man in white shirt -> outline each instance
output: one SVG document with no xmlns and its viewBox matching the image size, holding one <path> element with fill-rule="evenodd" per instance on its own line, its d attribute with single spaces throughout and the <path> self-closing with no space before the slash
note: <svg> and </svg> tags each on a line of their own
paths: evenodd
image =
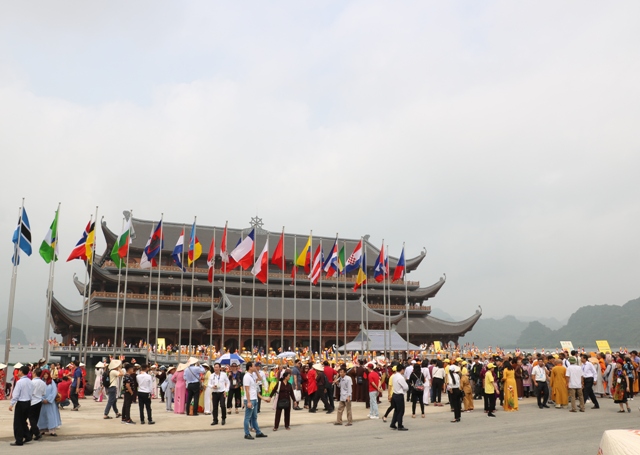
<svg viewBox="0 0 640 455">
<path fill-rule="evenodd" d="M 346 426 L 352 426 L 352 413 L 351 408 L 352 392 L 353 380 L 346 373 L 346 366 L 343 365 L 339 370 L 339 377 L 334 382 L 338 382 L 340 394 L 338 410 L 336 418 L 337 419 L 334 425 L 342 425 L 342 418 L 344 409 L 347 408 L 347 422 Z"/>
<path fill-rule="evenodd" d="M 536 364 L 533 368 L 531 374 L 535 392 L 537 397 L 537 404 L 540 409 L 549 408 L 547 404 L 549 396 L 548 377 L 548 373 L 544 364 L 544 360 L 541 356 Z"/>
<path fill-rule="evenodd" d="M 141 424 L 145 424 L 144 411 L 146 406 L 146 408 L 149 426 L 156 423 L 152 420 L 151 403 L 151 394 L 155 385 L 155 380 L 148 372 L 150 367 L 146 364 L 141 366 L 141 373 L 136 375 L 136 381 L 138 386 L 137 393 L 140 415 L 140 420 Z"/>
<path fill-rule="evenodd" d="M 599 409 L 599 404 L 595 395 L 593 391 L 593 386 L 597 381 L 597 373 L 593 364 L 588 361 L 588 357 L 585 353 L 581 355 L 583 377 L 584 379 L 584 387 L 583 394 L 586 399 L 590 399 L 594 406 L 593 405 L 592 409 Z"/>
<path fill-rule="evenodd" d="M 42 403 L 46 390 L 46 384 L 41 379 L 42 370 L 40 368 L 36 368 L 33 372 L 32 387 L 32 396 L 28 416 L 28 417 L 32 439 L 39 440 L 42 436 L 37 425 L 39 420 Z"/>
<path fill-rule="evenodd" d="M 28 415 L 32 397 L 33 386 L 31 381 L 27 376 L 29 373 L 29 367 L 23 364 L 18 373 L 18 379 L 13 387 L 10 405 L 8 409 L 10 412 L 15 410 L 13 424 L 15 441 L 10 444 L 12 446 L 21 446 L 26 442 L 33 440 L 28 425 Z"/>
<path fill-rule="evenodd" d="M 409 378 L 410 378 L 414 368 L 416 361 L 412 360 L 408 366 L 406 366 L 403 376 L 407 382 L 408 384 Z M 411 401 L 411 397 L 412 389 L 410 385 L 406 395 L 406 401 L 409 402 Z"/>
<path fill-rule="evenodd" d="M 403 419 L 405 408 L 404 396 L 409 389 L 408 385 L 403 375 L 405 368 L 403 364 L 399 364 L 396 369 L 396 373 L 392 377 L 392 385 L 393 389 L 392 402 L 395 406 L 392 421 L 390 425 L 391 429 L 402 431 L 407 431 L 408 429 L 403 426 Z"/>
<path fill-rule="evenodd" d="M 212 401 L 212 411 L 213 419 L 212 426 L 218 424 L 218 408 L 221 407 L 221 415 L 222 419 L 221 424 L 225 426 L 226 416 L 226 406 L 225 404 L 228 391 L 229 391 L 230 383 L 227 375 L 221 372 L 221 368 L 220 363 L 215 363 L 211 374 L 209 378 L 208 387 L 211 391 L 212 395 L 211 399 Z"/>
<path fill-rule="evenodd" d="M 576 363 L 575 357 L 571 357 L 568 359 L 569 367 L 566 372 L 566 378 L 571 404 L 571 408 L 570 412 L 576 412 L 576 395 L 578 396 L 580 405 L 580 413 L 585 411 L 583 392 L 582 390 L 584 383 L 582 369 Z"/>
<path fill-rule="evenodd" d="M 246 367 L 246 372 L 243 378 L 243 385 L 245 393 L 244 403 L 245 407 L 244 430 L 245 434 L 244 438 L 248 440 L 252 440 L 255 438 L 250 435 L 250 427 L 256 430 L 256 438 L 263 438 L 267 437 L 259 428 L 257 420 L 257 403 L 259 399 L 263 399 L 269 403 L 270 398 L 263 398 L 258 392 L 258 386 L 255 375 L 256 367 L 252 362 L 247 362 Z"/>
</svg>

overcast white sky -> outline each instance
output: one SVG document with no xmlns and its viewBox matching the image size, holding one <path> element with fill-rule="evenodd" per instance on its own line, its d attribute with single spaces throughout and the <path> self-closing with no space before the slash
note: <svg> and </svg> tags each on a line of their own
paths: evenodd
<svg viewBox="0 0 640 455">
<path fill-rule="evenodd" d="M 11 236 L 22 196 L 26 197 L 36 251 L 61 201 L 61 254 L 65 259 L 97 205 L 113 230 L 119 230 L 122 210 L 132 208 L 138 217 L 190 223 L 195 214 L 201 223 L 244 227 L 257 212 L 269 229 L 354 237 L 369 233 L 374 244 L 384 239 L 396 256 L 405 240 L 409 257 L 426 247 L 429 252 L 419 271 L 409 276 L 429 286 L 445 272 L 449 281 L 431 304 L 458 317 L 467 317 L 481 304 L 486 316 L 568 316 L 582 305 L 621 304 L 640 295 L 639 254 L 640 84 L 640 2 L 562 1 L 388 2 L 390 1 L 315 2 L 3 1 L 0 19 L 0 148 L 3 159 L 0 206 L 0 319 L 6 318 L 11 268 Z M 41 327 L 44 316 L 47 267 L 36 253 L 19 268 L 17 305 Z M 81 264 L 60 262 L 57 267 L 55 293 L 70 307 L 80 307 L 80 298 L 72 284 L 72 273 L 82 273 Z"/>
</svg>

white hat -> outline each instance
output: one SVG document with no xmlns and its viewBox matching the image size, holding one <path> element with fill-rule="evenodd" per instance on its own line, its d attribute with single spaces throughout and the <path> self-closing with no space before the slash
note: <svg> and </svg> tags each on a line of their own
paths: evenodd
<svg viewBox="0 0 640 455">
<path fill-rule="evenodd" d="M 121 366 L 122 363 L 121 360 L 117 359 L 112 359 L 114 360 L 111 360 L 108 366 L 108 369 L 111 370 L 115 369 Z"/>
<path fill-rule="evenodd" d="M 177 368 L 177 372 L 184 371 L 186 369 L 187 365 L 188 364 L 182 363 L 180 363 Z"/>
<path fill-rule="evenodd" d="M 324 365 L 320 363 L 317 363 L 313 365 L 313 368 L 317 370 L 318 371 L 324 371 Z"/>
<path fill-rule="evenodd" d="M 19 362 L 14 365 L 14 369 L 16 368 L 20 368 L 24 365 L 23 364 Z"/>
<path fill-rule="evenodd" d="M 6 368 L 7 366 L 6 364 L 0 363 L 0 370 L 2 370 Z"/>
<path fill-rule="evenodd" d="M 79 366 L 79 367 L 83 367 L 86 365 L 84 363 L 80 363 Z"/>
<path fill-rule="evenodd" d="M 105 366 L 103 362 L 99 362 L 96 364 L 96 368 L 103 368 Z"/>
<path fill-rule="evenodd" d="M 200 361 L 195 357 L 190 357 L 187 363 L 188 366 L 190 366 L 195 364 Z"/>
<path fill-rule="evenodd" d="M 456 365 L 452 365 L 449 367 L 449 371 L 455 373 L 460 371 L 460 368 Z"/>
</svg>

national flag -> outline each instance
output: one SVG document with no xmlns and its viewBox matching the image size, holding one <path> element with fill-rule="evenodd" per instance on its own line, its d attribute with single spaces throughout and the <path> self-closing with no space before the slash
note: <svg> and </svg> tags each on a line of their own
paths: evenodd
<svg viewBox="0 0 640 455">
<path fill-rule="evenodd" d="M 367 282 L 367 268 L 366 253 L 363 253 L 361 258 L 360 267 L 359 267 L 354 286 L 354 291 L 356 291 L 362 284 Z"/>
<path fill-rule="evenodd" d="M 248 236 L 243 239 L 230 254 L 231 258 L 239 264 L 245 271 L 253 264 L 255 243 L 254 245 L 255 229 L 253 229 Z"/>
<path fill-rule="evenodd" d="M 268 238 L 263 249 L 256 261 L 251 271 L 251 272 L 257 279 L 263 283 L 263 284 L 267 282 L 268 276 L 268 265 L 269 257 L 268 247 Z"/>
<path fill-rule="evenodd" d="M 118 256 L 122 259 L 126 258 L 129 250 L 129 246 L 131 242 L 131 226 L 132 228 L 131 217 L 126 221 L 123 233 L 121 234 L 116 243 L 117 247 L 117 252 Z"/>
<path fill-rule="evenodd" d="M 143 250 L 143 254 L 140 263 L 140 268 L 145 269 L 158 266 L 157 262 L 154 258 L 160 253 L 160 249 L 164 247 L 163 228 L 162 221 L 161 219 L 155 229 L 153 227 L 148 240 Z"/>
<path fill-rule="evenodd" d="M 405 266 L 404 245 L 403 248 L 394 272 L 393 276 L 392 281 L 396 281 L 404 278 L 405 274 Z"/>
<path fill-rule="evenodd" d="M 208 280 L 211 284 L 213 281 L 213 276 L 215 264 L 215 237 L 213 237 L 211 243 L 209 251 L 207 260 L 208 270 Z"/>
<path fill-rule="evenodd" d="M 196 235 L 196 226 L 194 221 L 191 231 L 190 236 L 190 240 L 188 254 L 188 265 L 190 266 L 201 256 L 202 252 L 202 246 L 199 241 Z"/>
<path fill-rule="evenodd" d="M 312 271 L 309 278 L 315 286 L 316 285 L 321 275 L 322 267 L 323 262 L 324 258 L 322 247 L 322 243 L 321 241 L 317 248 L 313 258 L 313 262 Z"/>
<path fill-rule="evenodd" d="M 309 236 L 307 243 L 301 251 L 297 258 L 296 265 L 304 267 L 304 270 L 307 275 L 310 273 L 311 267 L 311 258 L 312 238 L 313 237 Z"/>
<path fill-rule="evenodd" d="M 22 207 L 22 212 L 12 238 L 12 242 L 18 247 L 14 249 L 14 255 L 11 262 L 15 265 L 19 265 L 19 250 L 21 250 L 28 256 L 32 255 L 31 234 L 30 225 L 26 211 L 24 207 Z"/>
<path fill-rule="evenodd" d="M 344 273 L 346 253 L 344 245 L 340 250 L 338 257 L 338 264 L 339 272 L 340 274 Z"/>
<path fill-rule="evenodd" d="M 383 244 L 374 265 L 374 277 L 375 281 L 379 283 L 383 281 L 385 277 L 386 273 L 385 261 L 384 244 Z"/>
<path fill-rule="evenodd" d="M 58 232 L 57 228 L 58 220 L 58 211 L 56 211 L 54 219 L 47 233 L 47 234 L 40 247 L 39 252 L 41 256 L 45 261 L 48 265 L 52 260 L 57 262 L 58 244 Z"/>
<path fill-rule="evenodd" d="M 172 253 L 172 257 L 176 265 L 184 272 L 186 272 L 186 268 L 183 266 L 181 257 L 183 253 L 184 241 L 184 230 L 183 228 Z"/>
<path fill-rule="evenodd" d="M 347 261 L 345 269 L 345 273 L 351 273 L 351 272 L 359 269 L 361 265 L 362 255 L 362 239 L 356 246 L 353 252 L 349 257 Z"/>
<path fill-rule="evenodd" d="M 323 269 L 325 272 L 327 277 L 332 277 L 335 273 L 340 271 L 338 263 L 338 242 L 337 238 L 330 252 L 329 253 L 327 258 L 323 265 Z"/>
<path fill-rule="evenodd" d="M 284 253 L 284 231 L 283 231 L 280 238 L 272 257 L 271 263 L 279 268 L 284 272 L 285 270 L 285 261 L 286 261 Z"/>
<path fill-rule="evenodd" d="M 84 231 L 80 240 L 79 240 L 67 259 L 67 262 L 76 259 L 88 260 L 91 264 L 93 249 L 92 249 L 95 237 L 95 224 L 90 221 L 87 225 Z"/>
</svg>

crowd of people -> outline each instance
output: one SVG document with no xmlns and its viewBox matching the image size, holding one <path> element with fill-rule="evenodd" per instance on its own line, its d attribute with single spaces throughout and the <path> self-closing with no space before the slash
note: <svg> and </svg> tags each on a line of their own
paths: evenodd
<svg viewBox="0 0 640 455">
<path fill-rule="evenodd" d="M 266 365 L 259 361 L 215 362 L 211 365 L 195 357 L 175 366 L 141 365 L 116 359 L 97 363 L 92 391 L 94 401 L 106 401 L 103 419 L 113 419 L 112 414 L 124 424 L 154 424 L 151 400 L 159 398 L 166 412 L 194 416 L 201 414 L 212 416 L 211 426 L 225 425 L 228 415 L 244 410 L 244 433 L 246 439 L 267 437 L 259 428 L 258 417 L 263 402 L 271 402 L 275 411 L 273 431 L 278 431 L 283 416 L 285 429 L 290 431 L 292 411 L 319 412 L 318 406 L 321 402 L 327 415 L 336 412 L 335 425 L 344 425 L 343 416 L 346 409 L 346 427 L 353 424 L 351 405 L 353 401 L 366 403 L 370 419 L 391 419 L 390 429 L 405 431 L 405 404 L 410 404 L 411 418 L 425 418 L 425 406 L 449 406 L 453 415 L 451 423 L 461 423 L 462 413 L 476 411 L 475 401 L 482 400 L 484 414 L 495 418 L 498 405 L 506 412 L 517 411 L 521 400 L 535 397 L 539 409 L 557 408 L 584 413 L 588 402 L 593 410 L 601 408 L 598 399 L 612 398 L 622 414 L 631 412 L 630 402 L 639 389 L 640 359 L 637 352 L 608 354 L 571 351 L 546 354 L 467 355 L 454 352 L 393 362 L 382 356 L 356 357 L 335 362 L 293 358 L 274 365 Z M 74 411 L 80 410 L 79 399 L 85 397 L 86 371 L 83 364 L 75 361 L 64 367 L 54 363 L 47 365 L 43 359 L 35 365 L 15 365 L 10 410 L 14 412 L 14 445 L 21 445 L 46 435 L 55 436 L 62 423 L 59 412 L 67 407 Z M 378 409 L 384 397 L 389 404 L 384 413 Z M 130 407 L 137 403 L 139 418 L 137 422 Z"/>
</svg>

